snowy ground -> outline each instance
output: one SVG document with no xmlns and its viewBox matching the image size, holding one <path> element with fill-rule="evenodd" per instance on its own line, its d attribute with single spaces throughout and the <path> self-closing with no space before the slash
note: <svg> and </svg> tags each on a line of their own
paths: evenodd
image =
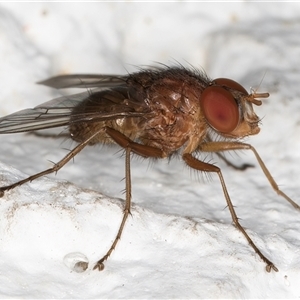
<svg viewBox="0 0 300 300">
<path fill-rule="evenodd" d="M 190 170 L 178 159 L 153 163 L 134 158 L 132 164 L 133 198 L 134 205 L 122 239 L 102 272 L 92 271 L 93 264 L 105 253 L 114 237 L 122 217 L 124 161 L 117 149 L 98 146 L 86 149 L 56 175 L 40 179 L 9 192 L 1 199 L 0 240 L 0 298 L 291 298 L 300 297 L 300 213 L 273 192 L 250 152 L 229 156 L 233 161 L 253 163 L 257 166 L 244 172 L 232 170 L 214 158 L 223 171 L 230 194 L 242 223 L 263 253 L 275 263 L 280 272 L 266 273 L 264 264 L 249 246 L 244 238 L 232 225 L 218 179 L 214 176 L 210 182 Z M 177 61 L 204 68 L 211 78 L 226 77 L 235 79 L 247 88 L 260 86 L 259 91 L 268 91 L 272 96 L 255 110 L 263 119 L 262 132 L 248 140 L 259 152 L 282 189 L 300 204 L 300 120 L 299 58 L 300 54 L 300 3 L 261 3 L 242 2 L 237 3 L 143 3 L 0 3 L 0 53 L 1 57 L 0 80 L 0 115 L 35 106 L 58 95 L 56 91 L 33 83 L 54 75 L 69 73 L 123 73 L 135 70 L 135 66 L 150 65 L 155 61 L 171 64 Z M 0 180 L 2 185 L 11 183 L 50 166 L 49 161 L 58 161 L 73 144 L 69 141 L 46 139 L 24 134 L 0 136 Z M 84 273 L 77 273 L 67 267 L 65 256 L 75 252 L 88 260 L 89 268 Z"/>
</svg>

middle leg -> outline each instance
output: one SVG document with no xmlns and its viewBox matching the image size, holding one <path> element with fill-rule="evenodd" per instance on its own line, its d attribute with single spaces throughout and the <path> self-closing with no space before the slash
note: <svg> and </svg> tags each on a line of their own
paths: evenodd
<svg viewBox="0 0 300 300">
<path fill-rule="evenodd" d="M 93 269 L 97 269 L 100 271 L 104 269 L 104 263 L 112 253 L 121 237 L 125 224 L 130 213 L 131 205 L 131 180 L 130 161 L 130 157 L 131 151 L 141 156 L 146 157 L 160 158 L 163 157 L 163 153 L 160 149 L 140 144 L 133 141 L 118 131 L 109 127 L 106 127 L 106 133 L 118 144 L 125 149 L 125 190 L 126 194 L 125 205 L 123 212 L 123 217 L 117 234 L 112 244 L 106 254 L 99 260 L 98 260 Z"/>
</svg>

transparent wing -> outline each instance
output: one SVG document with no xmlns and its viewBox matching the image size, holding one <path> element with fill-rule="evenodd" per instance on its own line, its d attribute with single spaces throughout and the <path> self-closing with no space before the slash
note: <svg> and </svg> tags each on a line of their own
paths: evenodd
<svg viewBox="0 0 300 300">
<path fill-rule="evenodd" d="M 43 81 L 37 83 L 58 89 L 69 88 L 92 88 L 96 87 L 101 88 L 111 88 L 125 84 L 126 84 L 126 80 L 128 76 L 108 75 L 86 74 L 74 74 L 70 75 L 64 75 L 52 77 Z"/>
<path fill-rule="evenodd" d="M 73 108 L 77 105 L 83 100 L 89 96 L 88 91 L 83 93 L 77 94 L 70 96 L 63 96 L 44 103 L 34 108 L 26 109 L 19 111 L 4 117 L 0 118 L 0 134 L 23 132 L 49 128 L 63 126 L 69 124 L 70 115 Z"/>
<path fill-rule="evenodd" d="M 85 92 L 68 96 L 60 97 L 44 103 L 34 108 L 22 110 L 4 117 L 0 118 L 0 134 L 5 134 L 23 132 L 65 126 L 72 123 L 85 121 L 87 122 L 111 120 L 126 117 L 140 117 L 147 113 L 147 105 L 143 102 L 127 99 L 127 87 L 119 87 L 114 89 L 95 89 Z"/>
</svg>

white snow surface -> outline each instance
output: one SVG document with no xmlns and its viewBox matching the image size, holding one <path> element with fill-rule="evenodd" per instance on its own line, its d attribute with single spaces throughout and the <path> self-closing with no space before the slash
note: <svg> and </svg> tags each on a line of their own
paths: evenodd
<svg viewBox="0 0 300 300">
<path fill-rule="evenodd" d="M 95 146 L 86 148 L 58 173 L 41 178 L 6 193 L 0 203 L 0 298 L 300 298 L 300 213 L 274 192 L 251 152 L 244 151 L 227 155 L 228 159 L 238 164 L 246 162 L 256 166 L 243 172 L 232 169 L 216 158 L 201 154 L 201 158 L 211 160 L 221 167 L 230 195 L 242 224 L 257 246 L 278 268 L 280 272 L 267 273 L 263 262 L 248 244 L 244 237 L 233 225 L 217 175 L 206 176 L 190 170 L 180 159 L 150 161 L 137 158 L 132 158 L 133 207 L 122 238 L 101 272 L 92 270 L 95 262 L 105 254 L 114 238 L 121 221 L 124 202 L 124 158 L 118 147 Z M 60 92 L 34 83 L 54 75 L 74 73 L 94 73 L 123 74 L 137 70 L 135 66 L 144 66 L 159 62 L 171 65 L 178 63 L 204 69 L 211 78 L 226 77 L 236 80 L 248 89 L 252 87 L 272 95 L 254 110 L 262 119 L 261 133 L 246 140 L 256 148 L 279 185 L 291 198 L 300 204 L 300 86 L 300 3 L 257 3 L 245 1 L 232 3 L 129 3 L 0 3 L 0 10 L 0 116 L 40 104 L 57 96 Z M 0 135 L 0 184 L 6 185 L 50 167 L 52 162 L 58 162 L 76 143 L 62 139 L 43 138 L 27 134 Z M 85 272 L 77 273 L 71 267 L 73 257 L 85 258 L 89 266 Z"/>
</svg>

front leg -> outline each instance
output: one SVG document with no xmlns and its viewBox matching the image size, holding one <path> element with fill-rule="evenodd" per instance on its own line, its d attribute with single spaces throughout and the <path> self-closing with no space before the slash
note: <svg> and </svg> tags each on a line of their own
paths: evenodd
<svg viewBox="0 0 300 300">
<path fill-rule="evenodd" d="M 254 165 L 246 163 L 244 163 L 241 165 L 236 165 L 226 158 L 224 154 L 219 152 L 215 152 L 216 155 L 222 160 L 230 167 L 234 168 L 235 170 L 242 171 L 246 170 L 246 169 L 254 167 Z M 212 141 L 212 139 L 208 136 L 207 135 L 207 139 L 210 144 Z"/>
<path fill-rule="evenodd" d="M 240 224 L 229 195 L 225 183 L 221 170 L 217 166 L 207 163 L 201 161 L 192 156 L 192 154 L 188 153 L 184 153 L 182 157 L 186 164 L 192 168 L 200 171 L 217 173 L 218 176 L 221 183 L 224 195 L 233 221 L 235 225 L 243 234 L 251 246 L 254 250 L 266 264 L 266 269 L 268 273 L 272 269 L 277 272 L 278 270 L 274 264 L 268 259 L 264 256 L 254 243 L 245 230 Z"/>
<path fill-rule="evenodd" d="M 227 159 L 222 153 L 216 152 L 216 155 L 222 160 L 230 167 L 234 168 L 235 170 L 242 171 L 246 170 L 246 169 L 254 167 L 252 164 L 244 163 L 241 165 L 236 165 Z"/>
<path fill-rule="evenodd" d="M 282 191 L 279 189 L 278 184 L 277 184 L 269 171 L 261 158 L 254 147 L 249 144 L 238 142 L 208 142 L 210 143 L 206 143 L 199 146 L 198 150 L 205 152 L 219 152 L 223 151 L 242 150 L 251 150 L 254 154 L 261 168 L 273 189 L 277 192 L 277 194 L 281 196 L 297 209 L 299 209 L 300 211 L 300 206 L 296 203 L 288 196 Z"/>
</svg>

